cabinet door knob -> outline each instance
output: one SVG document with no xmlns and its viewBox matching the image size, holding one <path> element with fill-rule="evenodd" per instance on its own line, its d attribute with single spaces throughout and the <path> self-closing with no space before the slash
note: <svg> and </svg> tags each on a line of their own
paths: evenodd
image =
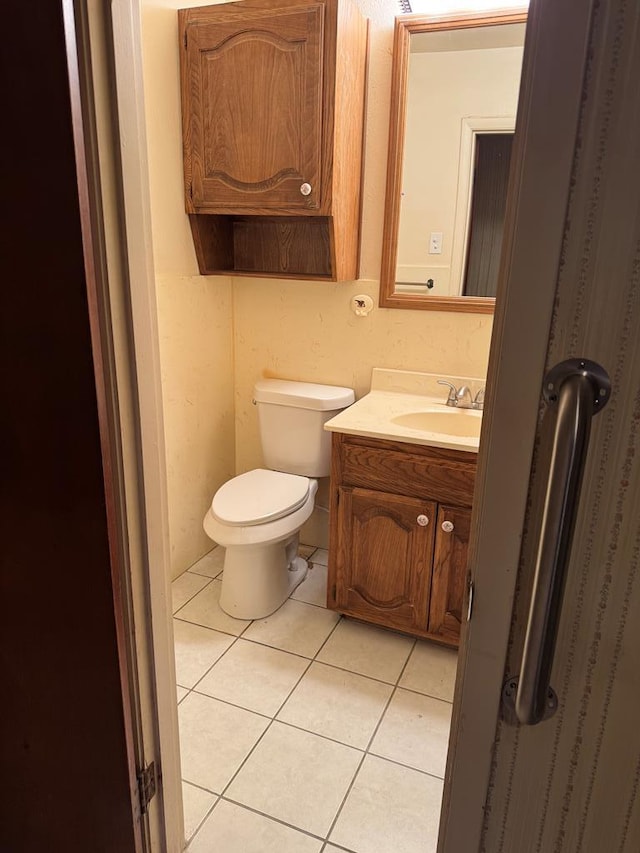
<svg viewBox="0 0 640 853">
<path fill-rule="evenodd" d="M 443 531 L 447 533 L 453 532 L 454 528 L 454 524 L 450 521 L 444 521 L 441 526 Z"/>
<path fill-rule="evenodd" d="M 417 516 L 417 524 L 423 527 L 428 525 L 429 523 L 429 519 L 426 515 L 422 514 L 421 514 Z"/>
<path fill-rule="evenodd" d="M 312 193 L 312 188 L 310 184 L 305 182 L 301 185 L 300 190 L 301 194 L 304 196 L 308 196 Z"/>
</svg>

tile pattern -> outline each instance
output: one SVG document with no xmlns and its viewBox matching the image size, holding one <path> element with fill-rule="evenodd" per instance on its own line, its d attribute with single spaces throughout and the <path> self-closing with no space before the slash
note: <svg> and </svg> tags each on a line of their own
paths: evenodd
<svg viewBox="0 0 640 853">
<path fill-rule="evenodd" d="M 301 546 L 313 566 L 307 578 L 273 616 L 252 622 L 230 619 L 218 605 L 224 551 L 217 547 L 173 583 L 177 607 L 174 621 L 185 810 L 185 832 L 189 853 L 207 853 L 213 849 L 234 853 L 328 853 L 341 850 L 353 853 L 384 853 L 396 849 L 412 853 L 435 852 L 456 666 L 456 652 L 342 618 L 325 608 L 327 551 Z"/>
<path fill-rule="evenodd" d="M 188 842 L 198 829 L 206 816 L 218 798 L 210 792 L 197 787 L 183 781 L 182 785 L 184 820 L 184 830 L 185 840 Z"/>
<path fill-rule="evenodd" d="M 298 727 L 361 749 L 366 749 L 393 691 L 391 686 L 314 661 L 278 715 L 277 719 Z"/>
<path fill-rule="evenodd" d="M 188 574 L 196 574 L 211 578 L 215 578 L 220 576 L 223 570 L 223 566 L 225 553 L 225 549 L 221 546 L 217 546 L 188 569 Z"/>
<path fill-rule="evenodd" d="M 233 637 L 214 630 L 174 619 L 174 643 L 177 685 L 187 688 L 193 687 L 229 647 L 233 642 Z"/>
<path fill-rule="evenodd" d="M 395 684 L 400 676 L 414 644 L 414 640 L 387 630 L 356 622 L 342 620 L 318 656 L 319 661 L 389 683 Z"/>
<path fill-rule="evenodd" d="M 435 645 L 426 641 L 418 640 L 415 646 L 400 681 L 401 687 L 451 702 L 453 701 L 457 662 L 457 652 L 452 649 Z"/>
<path fill-rule="evenodd" d="M 175 613 L 175 618 L 237 636 L 241 634 L 251 622 L 234 618 L 223 611 L 219 604 L 222 582 L 218 578 L 207 583 L 203 590 L 192 598 Z"/>
</svg>

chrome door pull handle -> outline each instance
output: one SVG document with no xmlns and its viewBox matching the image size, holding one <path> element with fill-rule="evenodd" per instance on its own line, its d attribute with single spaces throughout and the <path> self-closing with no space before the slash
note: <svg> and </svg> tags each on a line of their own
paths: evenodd
<svg viewBox="0 0 640 853">
<path fill-rule="evenodd" d="M 534 578 L 522 659 L 520 676 L 508 678 L 503 691 L 503 702 L 510 716 L 514 715 L 521 724 L 534 725 L 553 715 L 557 707 L 557 698 L 550 685 L 550 679 L 569 559 L 584 466 L 589 440 L 592 416 L 603 408 L 610 396 L 610 382 L 606 371 L 599 365 L 586 359 L 571 359 L 557 365 L 545 376 L 544 393 L 549 407 L 545 415 L 556 414 L 538 545 L 536 550 Z"/>
</svg>

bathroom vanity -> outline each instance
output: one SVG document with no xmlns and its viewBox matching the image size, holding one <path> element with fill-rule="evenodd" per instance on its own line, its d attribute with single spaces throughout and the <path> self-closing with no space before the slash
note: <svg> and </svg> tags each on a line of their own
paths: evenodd
<svg viewBox="0 0 640 853">
<path fill-rule="evenodd" d="M 452 646 L 458 646 L 467 584 L 467 555 L 481 413 L 447 408 L 442 389 L 435 390 L 436 377 L 399 371 L 375 371 L 371 393 L 325 425 L 333 432 L 330 501 L 330 540 L 327 602 L 330 608 L 359 619 Z M 382 390 L 397 385 L 397 390 Z"/>
</svg>

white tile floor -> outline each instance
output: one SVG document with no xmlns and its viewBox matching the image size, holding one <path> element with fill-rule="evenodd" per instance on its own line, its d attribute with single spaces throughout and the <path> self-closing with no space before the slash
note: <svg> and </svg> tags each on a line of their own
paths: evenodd
<svg viewBox="0 0 640 853">
<path fill-rule="evenodd" d="M 357 853 L 431 853 L 435 852 L 457 656 L 450 650 L 342 618 L 325 608 L 327 552 L 302 546 L 301 553 L 311 560 L 309 576 L 273 616 L 252 622 L 230 619 L 218 606 L 224 550 L 216 548 L 173 582 L 174 622 L 186 838 L 189 853 L 329 853 L 336 850 Z"/>
</svg>

